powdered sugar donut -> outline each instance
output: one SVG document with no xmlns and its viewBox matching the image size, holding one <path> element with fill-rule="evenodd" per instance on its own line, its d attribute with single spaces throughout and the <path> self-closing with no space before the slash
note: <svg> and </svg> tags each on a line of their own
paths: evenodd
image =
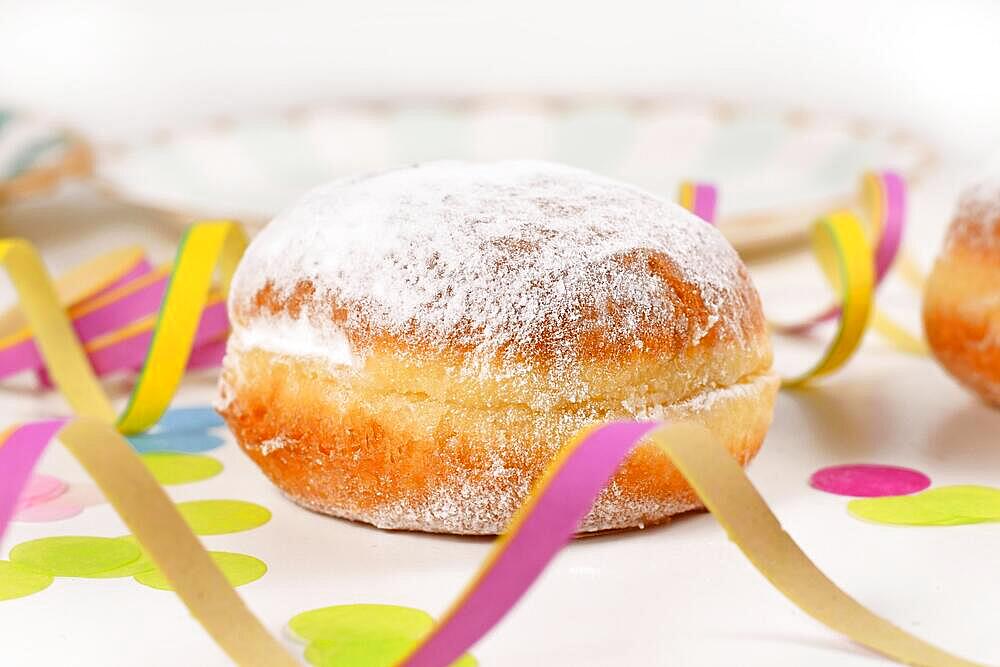
<svg viewBox="0 0 1000 667">
<path fill-rule="evenodd" d="M 229 305 L 232 325 L 217 404 L 243 449 L 290 499 L 314 510 L 387 528 L 475 534 L 500 533 L 559 448 L 583 426 L 611 419 L 694 419 L 713 430 L 743 464 L 757 452 L 770 422 L 777 383 L 759 299 L 740 259 L 718 231 L 678 206 L 637 189 L 579 170 L 549 163 L 517 161 L 492 164 L 436 162 L 333 183 L 313 191 L 276 218 L 253 240 L 234 278 Z M 581 526 L 586 531 L 642 526 L 700 506 L 699 500 L 662 453 L 642 445 L 628 459 Z"/>
<path fill-rule="evenodd" d="M 992 404 L 1000 406 L 1000 184 L 984 183 L 970 189 L 963 196 L 947 235 L 943 251 L 936 262 L 928 281 L 924 304 L 924 324 L 929 343 L 936 357 L 951 374 Z"/>
</svg>

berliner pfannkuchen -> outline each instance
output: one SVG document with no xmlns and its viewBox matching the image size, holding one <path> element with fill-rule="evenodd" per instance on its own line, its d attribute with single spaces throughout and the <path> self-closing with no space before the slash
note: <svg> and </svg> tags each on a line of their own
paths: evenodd
<svg viewBox="0 0 1000 667">
<path fill-rule="evenodd" d="M 497 534 L 503 529 L 559 448 L 582 427 L 609 419 L 693 419 L 712 429 L 742 464 L 758 451 L 769 425 L 778 382 L 771 370 L 771 352 L 758 295 L 736 253 L 717 230 L 678 206 L 631 187 L 574 168 L 540 162 L 511 161 L 493 164 L 438 162 L 340 181 L 313 191 L 270 223 L 251 244 L 233 280 L 229 309 L 233 327 L 222 374 L 218 407 L 244 450 L 290 499 L 313 510 L 386 528 L 469 534 Z M 699 500 L 664 454 L 650 445 L 633 452 L 582 524 L 581 531 L 639 527 L 700 506 Z"/>
<path fill-rule="evenodd" d="M 927 283 L 923 314 L 927 339 L 936 357 L 950 373 L 993 405 L 1000 406 L 1000 185 L 981 184 L 965 192 L 947 234 L 943 250 L 936 262 Z"/>
</svg>

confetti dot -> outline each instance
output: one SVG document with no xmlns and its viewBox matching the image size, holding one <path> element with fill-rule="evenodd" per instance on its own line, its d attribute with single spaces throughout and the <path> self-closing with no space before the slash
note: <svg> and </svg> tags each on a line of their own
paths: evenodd
<svg viewBox="0 0 1000 667">
<path fill-rule="evenodd" d="M 393 637 L 418 639 L 430 631 L 434 623 L 433 618 L 424 611 L 402 606 L 371 604 L 354 604 L 333 606 L 315 609 L 298 614 L 289 621 L 288 628 L 292 635 L 305 642 L 320 640 L 341 641 L 361 641 Z"/>
<path fill-rule="evenodd" d="M 853 500 L 848 503 L 848 511 L 857 518 L 883 524 L 926 526 L 949 526 L 1000 521 L 1000 489 L 984 486 L 963 485 L 940 487 L 913 495 Z"/>
<path fill-rule="evenodd" d="M 430 632 L 434 624 L 433 618 L 422 610 L 401 606 L 372 604 L 335 605 L 299 613 L 288 622 L 288 631 L 294 638 L 308 643 L 305 656 L 310 663 L 322 667 L 388 667 L 396 664 L 416 646 L 420 639 Z M 457 667 L 474 667 L 478 664 L 472 656 L 466 655 L 451 664 Z"/>
<path fill-rule="evenodd" d="M 38 592 L 48 587 L 55 580 L 52 575 L 25 565 L 8 561 L 0 561 L 0 601 L 24 597 Z"/>
<path fill-rule="evenodd" d="M 66 483 L 55 477 L 47 475 L 33 475 L 23 491 L 19 500 L 19 504 L 26 507 L 53 499 L 65 493 L 68 487 Z"/>
<path fill-rule="evenodd" d="M 259 579 L 267 572 L 267 567 L 264 562 L 256 558 L 245 554 L 217 551 L 208 552 L 222 571 L 231 585 L 235 587 L 241 586 Z M 174 590 L 165 576 L 158 568 L 134 576 L 137 582 L 149 587 L 161 590 Z"/>
<path fill-rule="evenodd" d="M 867 464 L 851 464 L 824 468 L 814 473 L 810 479 L 810 484 L 815 488 L 829 493 L 848 496 L 865 497 L 897 496 L 915 493 L 930 486 L 932 480 L 924 474 L 912 469 L 894 466 Z"/>
<path fill-rule="evenodd" d="M 67 519 L 79 515 L 85 509 L 82 505 L 60 498 L 28 506 L 20 510 L 14 517 L 16 521 L 25 522 L 49 522 Z"/>
<path fill-rule="evenodd" d="M 223 468 L 222 463 L 212 457 L 189 454 L 155 452 L 141 455 L 142 460 L 158 482 L 164 485 L 174 485 L 190 483 L 205 480 L 219 474 Z"/>
<path fill-rule="evenodd" d="M 222 418 L 209 406 L 186 407 L 174 408 L 167 411 L 160 420 L 156 429 L 158 433 L 204 431 L 211 428 L 224 425 Z"/>
<path fill-rule="evenodd" d="M 218 436 L 206 433 L 169 432 L 171 433 L 155 433 L 132 436 L 127 439 L 134 449 L 141 453 L 156 452 L 199 453 L 215 449 L 224 444 L 224 440 Z"/>
<path fill-rule="evenodd" d="M 133 536 L 129 535 L 117 539 L 127 542 L 137 547 L 140 551 L 140 557 L 136 560 L 122 566 L 91 575 L 92 578 L 116 578 L 131 577 L 152 570 L 156 568 L 155 564 L 143 548 Z"/>
<path fill-rule="evenodd" d="M 38 539 L 22 543 L 14 547 L 10 553 L 10 561 L 58 576 L 75 577 L 86 577 L 126 565 L 139 559 L 141 555 L 140 549 L 128 541 L 112 538 L 77 536 L 57 536 Z"/>
<path fill-rule="evenodd" d="M 201 500 L 180 503 L 176 506 L 193 531 L 198 535 L 212 535 L 239 532 L 252 529 L 267 523 L 271 517 L 271 512 L 262 506 L 250 502 L 235 500 Z"/>
<path fill-rule="evenodd" d="M 402 637 L 377 640 L 338 642 L 326 640 L 312 641 L 306 648 L 305 657 L 308 662 L 317 667 L 393 667 L 417 645 L 418 640 Z M 475 667 L 479 664 L 471 655 L 467 654 L 451 663 L 451 667 Z"/>
</svg>

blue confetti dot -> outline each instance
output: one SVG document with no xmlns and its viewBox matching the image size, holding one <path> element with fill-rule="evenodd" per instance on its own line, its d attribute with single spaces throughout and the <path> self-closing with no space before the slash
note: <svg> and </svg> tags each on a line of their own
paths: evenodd
<svg viewBox="0 0 1000 667">
<path fill-rule="evenodd" d="M 210 406 L 198 406 L 169 409 L 163 416 L 155 428 L 155 433 L 171 433 L 205 431 L 211 428 L 225 425 L 222 419 Z"/>
<path fill-rule="evenodd" d="M 209 433 L 181 433 L 169 432 L 167 433 L 154 433 L 129 437 L 128 440 L 136 451 L 141 453 L 156 452 L 196 453 L 212 450 L 224 444 L 223 438 Z"/>
</svg>

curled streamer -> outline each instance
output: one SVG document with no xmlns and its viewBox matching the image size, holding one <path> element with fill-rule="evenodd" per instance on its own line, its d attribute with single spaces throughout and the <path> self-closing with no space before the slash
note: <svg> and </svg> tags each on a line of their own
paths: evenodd
<svg viewBox="0 0 1000 667">
<path fill-rule="evenodd" d="M 297 662 L 248 610 L 121 434 L 140 431 L 154 424 L 166 408 L 189 360 L 209 298 L 212 273 L 220 267 L 223 296 L 247 240 L 233 223 L 204 223 L 193 226 L 182 241 L 155 320 L 140 376 L 124 413 L 117 418 L 89 363 L 87 354 L 35 250 L 24 241 L 0 241 L 0 261 L 13 281 L 44 366 L 79 417 L 29 423 L 10 429 L 0 442 L 0 535 L 8 524 L 13 507 L 42 452 L 53 438 L 59 438 L 88 471 L 200 623 L 238 665 L 293 665 Z M 816 568 L 786 534 L 741 469 L 709 432 L 695 425 L 620 422 L 583 431 L 561 450 L 476 576 L 430 635 L 402 662 L 409 667 L 441 667 L 457 657 L 501 620 L 571 537 L 579 521 L 630 450 L 646 437 L 663 449 L 746 556 L 792 602 L 833 629 L 887 656 L 916 665 L 962 667 L 973 665 L 908 634 L 870 612 L 840 590 Z M 836 213 L 815 226 L 814 242 L 849 280 L 842 281 L 842 330 L 824 358 L 809 373 L 809 378 L 834 370 L 855 349 L 868 312 L 874 277 L 872 254 L 843 252 L 866 242 L 855 219 Z M 867 303 L 851 290 L 867 293 Z"/>
<path fill-rule="evenodd" d="M 789 334 L 802 334 L 821 324 L 833 321 L 836 326 L 834 335 L 816 363 L 807 370 L 782 380 L 785 387 L 800 386 L 837 370 L 845 364 L 858 349 L 869 326 L 899 350 L 915 354 L 926 354 L 926 345 L 877 308 L 874 302 L 876 290 L 889 273 L 900 251 L 906 221 L 906 189 L 902 178 L 893 171 L 871 171 L 862 176 L 860 193 L 870 230 L 866 232 L 862 219 L 847 210 L 830 213 L 814 222 L 810 231 L 812 252 L 827 281 L 836 293 L 835 303 L 816 314 L 798 322 L 787 324 L 771 322 L 772 329 Z M 713 225 L 717 201 L 716 189 L 708 183 L 683 182 L 679 190 L 679 202 Z M 875 240 L 873 249 L 870 238 Z"/>
</svg>

